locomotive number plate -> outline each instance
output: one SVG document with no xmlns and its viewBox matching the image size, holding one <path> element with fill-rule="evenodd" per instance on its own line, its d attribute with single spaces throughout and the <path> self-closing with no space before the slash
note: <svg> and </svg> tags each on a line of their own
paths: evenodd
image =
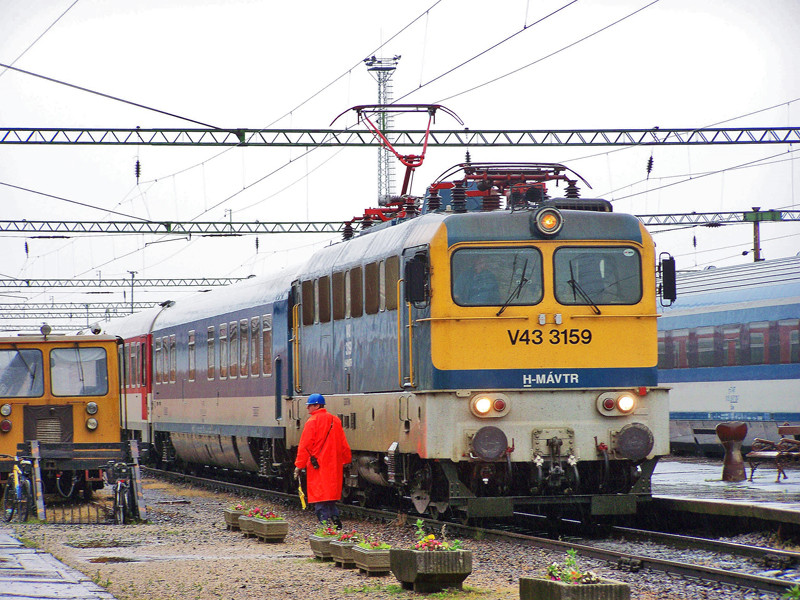
<svg viewBox="0 0 800 600">
<path fill-rule="evenodd" d="M 509 341 L 512 346 L 521 345 L 539 345 L 543 344 L 558 345 L 567 345 L 590 344 L 592 340 L 592 332 L 588 329 L 554 329 L 545 330 L 541 329 L 521 330 L 507 330 Z"/>
</svg>

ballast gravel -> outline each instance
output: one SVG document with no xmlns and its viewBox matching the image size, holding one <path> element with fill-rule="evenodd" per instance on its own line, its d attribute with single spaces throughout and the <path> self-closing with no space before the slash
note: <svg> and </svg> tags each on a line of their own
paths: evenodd
<svg viewBox="0 0 800 600">
<path fill-rule="evenodd" d="M 144 480 L 148 523 L 122 525 L 80 525 L 14 524 L 16 535 L 24 542 L 47 551 L 66 564 L 86 574 L 120 600 L 256 600 L 295 598 L 306 600 L 329 600 L 333 598 L 404 600 L 421 596 L 403 589 L 392 575 L 367 577 L 354 569 L 340 569 L 331 562 L 314 561 L 307 537 L 318 527 L 313 512 L 152 479 Z M 519 598 L 519 578 L 541 576 L 550 562 L 563 560 L 565 555 L 504 542 L 463 540 L 463 547 L 473 551 L 473 573 L 465 580 L 463 591 L 450 591 L 435 598 L 474 600 L 502 600 Z M 579 557 L 579 567 L 604 577 L 629 583 L 633 600 L 692 599 L 726 600 L 774 598 L 778 596 L 749 591 L 719 588 L 648 571 L 633 573 L 615 570 L 605 563 Z M 226 529 L 222 509 L 242 501 L 275 510 L 290 521 L 290 532 L 284 543 L 266 543 Z M 412 524 L 397 522 L 386 524 L 345 519 L 345 528 L 389 542 L 396 547 L 411 547 L 415 539 Z"/>
</svg>

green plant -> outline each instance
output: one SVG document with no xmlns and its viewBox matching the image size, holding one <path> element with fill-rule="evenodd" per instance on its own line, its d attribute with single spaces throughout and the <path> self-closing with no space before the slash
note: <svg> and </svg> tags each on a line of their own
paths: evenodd
<svg viewBox="0 0 800 600">
<path fill-rule="evenodd" d="M 341 533 L 333 526 L 328 525 L 327 521 L 322 521 L 319 526 L 315 532 L 315 535 L 322 537 L 338 537 Z"/>
<path fill-rule="evenodd" d="M 586 584 L 597 583 L 601 580 L 596 574 L 590 571 L 585 573 L 578 568 L 576 556 L 577 552 L 573 549 L 567 550 L 567 556 L 563 563 L 554 562 L 547 567 L 547 574 L 550 579 L 566 583 L 577 584 Z"/>
<path fill-rule="evenodd" d="M 248 517 L 264 520 L 279 520 L 284 518 L 274 512 L 270 510 L 269 511 L 261 508 L 252 508 L 247 514 Z"/>
<path fill-rule="evenodd" d="M 391 545 L 387 543 L 377 540 L 371 537 L 369 537 L 365 540 L 360 541 L 357 545 L 362 548 L 370 550 L 381 550 L 390 549 Z"/>
<path fill-rule="evenodd" d="M 422 519 L 417 519 L 416 524 L 416 533 L 417 541 L 414 545 L 414 549 L 425 551 L 451 551 L 460 550 L 462 545 L 460 540 L 455 540 L 452 542 L 445 541 L 445 530 L 446 526 L 442 526 L 441 540 L 438 540 L 434 534 L 426 534 L 423 528 L 423 523 Z"/>
<path fill-rule="evenodd" d="M 796 600 L 800 599 L 800 585 L 795 585 L 780 597 L 785 600 Z"/>
</svg>

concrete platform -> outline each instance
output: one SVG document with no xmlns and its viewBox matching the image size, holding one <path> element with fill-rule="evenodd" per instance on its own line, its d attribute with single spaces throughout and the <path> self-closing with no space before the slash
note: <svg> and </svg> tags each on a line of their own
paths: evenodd
<svg viewBox="0 0 800 600">
<path fill-rule="evenodd" d="M 63 599 L 86 600 L 114 600 L 114 596 L 92 581 L 85 575 L 65 565 L 49 554 L 32 548 L 26 548 L 20 541 L 13 537 L 10 529 L 0 528 L 0 598 L 12 598 L 16 600 L 42 600 Z"/>
<path fill-rule="evenodd" d="M 670 457 L 660 461 L 652 478 L 652 491 L 655 501 L 666 509 L 677 511 L 761 519 L 783 522 L 800 527 L 800 466 L 792 465 L 786 468 L 788 478 L 776 483 L 776 468 L 766 463 L 757 468 L 752 481 L 722 482 L 722 459 Z M 748 478 L 751 470 L 746 462 Z"/>
</svg>

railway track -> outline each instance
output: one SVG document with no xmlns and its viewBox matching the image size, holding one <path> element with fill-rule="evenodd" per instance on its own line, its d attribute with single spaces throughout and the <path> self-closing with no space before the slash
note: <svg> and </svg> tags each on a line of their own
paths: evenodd
<svg viewBox="0 0 800 600">
<path fill-rule="evenodd" d="M 687 561 L 661 558 L 656 557 L 657 548 L 665 546 L 692 554 L 702 551 L 712 552 L 718 557 L 716 562 L 727 562 L 725 556 L 743 557 L 783 572 L 790 566 L 800 565 L 800 553 L 709 539 L 618 527 L 609 530 L 611 535 L 644 542 L 657 547 L 640 553 L 603 547 L 599 541 L 575 537 L 565 541 L 530 534 L 530 530 L 516 523 L 500 526 L 480 527 L 447 522 L 448 535 L 516 543 L 520 545 L 545 549 L 561 553 L 573 548 L 579 556 L 605 562 L 614 568 L 633 573 L 647 569 L 659 571 L 669 575 L 704 581 L 717 585 L 748 589 L 780 595 L 800 583 L 800 571 L 796 572 L 794 579 L 778 578 Z M 218 490 L 268 499 L 286 505 L 300 505 L 297 495 L 203 477 L 147 468 L 142 470 L 147 474 Z M 342 505 L 343 516 L 378 522 L 392 522 L 398 519 L 398 512 L 349 505 Z M 422 518 L 432 530 L 441 529 L 444 522 Z M 764 570 L 754 565 L 752 571 Z M 415 522 L 418 517 L 408 518 Z"/>
</svg>

